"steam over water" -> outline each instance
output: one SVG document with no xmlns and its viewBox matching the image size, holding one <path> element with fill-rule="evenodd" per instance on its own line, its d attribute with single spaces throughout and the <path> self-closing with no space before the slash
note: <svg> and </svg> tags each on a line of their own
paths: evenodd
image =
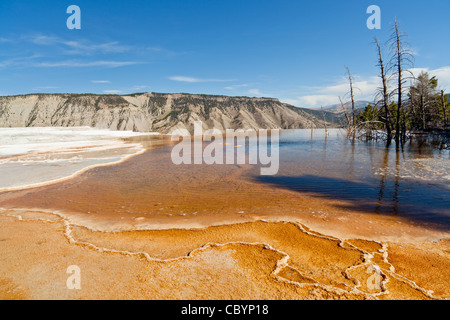
<svg viewBox="0 0 450 320">
<path fill-rule="evenodd" d="M 71 128 L 0 128 L 0 190 L 24 187 L 56 180 L 70 176 L 88 167 L 110 163 L 119 161 L 125 157 L 139 152 L 143 150 L 142 146 L 138 143 L 127 143 L 122 139 L 144 134 L 127 131 L 118 131 L 102 130 L 85 127 L 73 127 Z"/>
</svg>

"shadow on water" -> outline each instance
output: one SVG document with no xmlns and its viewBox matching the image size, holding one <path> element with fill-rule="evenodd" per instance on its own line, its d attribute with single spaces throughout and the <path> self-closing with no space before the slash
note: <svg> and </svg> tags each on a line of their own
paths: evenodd
<svg viewBox="0 0 450 320">
<path fill-rule="evenodd" d="M 349 156 L 344 165 L 347 169 L 347 175 L 339 177 L 328 175 L 326 171 L 318 174 L 305 174 L 297 176 L 289 175 L 263 176 L 255 176 L 254 179 L 258 182 L 268 184 L 272 186 L 302 193 L 307 193 L 320 198 L 342 200 L 349 204 L 338 205 L 344 209 L 375 214 L 392 215 L 402 217 L 418 223 L 425 224 L 433 228 L 446 231 L 450 231 L 450 194 L 448 189 L 437 184 L 417 181 L 413 179 L 401 177 L 401 167 L 407 157 L 405 153 L 417 146 L 411 145 L 406 148 L 402 146 L 375 146 L 366 146 L 368 150 L 368 156 L 371 166 L 375 164 L 383 172 L 392 168 L 394 175 L 382 174 L 375 176 L 360 176 L 353 171 L 355 149 L 362 147 L 364 145 L 356 145 L 350 141 Z M 423 145 L 419 146 L 420 153 L 432 153 L 432 150 L 424 150 Z M 373 151 L 377 153 L 379 161 L 374 161 Z M 326 148 L 326 139 L 323 146 Z"/>
<path fill-rule="evenodd" d="M 422 194 L 418 197 L 416 192 L 412 192 L 408 190 L 410 194 L 402 195 L 398 182 L 393 182 L 394 186 L 392 189 L 386 188 L 387 182 L 385 178 L 381 179 L 379 186 L 376 186 L 361 182 L 357 182 L 334 178 L 308 175 L 294 177 L 288 176 L 264 176 L 254 177 L 259 182 L 266 183 L 273 186 L 303 193 L 308 193 L 320 198 L 343 200 L 351 203 L 347 205 L 340 205 L 339 207 L 349 210 L 356 211 L 362 211 L 370 213 L 392 215 L 396 215 L 419 222 L 430 223 L 436 224 L 439 229 L 450 231 L 450 217 L 444 213 L 450 207 L 450 198 L 446 198 L 430 193 Z"/>
</svg>

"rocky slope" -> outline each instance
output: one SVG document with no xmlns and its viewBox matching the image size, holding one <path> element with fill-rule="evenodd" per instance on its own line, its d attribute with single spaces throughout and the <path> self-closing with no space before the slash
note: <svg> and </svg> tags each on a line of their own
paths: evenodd
<svg viewBox="0 0 450 320">
<path fill-rule="evenodd" d="M 186 94 L 141 93 L 129 95 L 57 94 L 40 94 L 0 97 L 0 127 L 29 127 L 56 126 L 60 127 L 81 126 L 87 126 L 117 130 L 130 130 L 142 132 L 154 131 L 162 133 L 167 133 L 176 128 L 186 128 L 192 132 L 193 128 L 193 122 L 199 120 L 203 122 L 204 128 L 231 129 L 269 129 L 280 128 L 285 129 L 323 127 L 323 121 L 317 116 L 308 112 L 304 109 L 298 108 L 282 103 L 275 99 Z"/>
</svg>

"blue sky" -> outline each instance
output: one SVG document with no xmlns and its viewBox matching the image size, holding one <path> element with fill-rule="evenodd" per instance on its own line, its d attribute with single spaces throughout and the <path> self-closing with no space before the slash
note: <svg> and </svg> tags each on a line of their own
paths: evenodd
<svg viewBox="0 0 450 320">
<path fill-rule="evenodd" d="M 356 0 L 338 1 L 251 1 L 219 0 L 201 1 L 195 0 L 175 1 L 53 0 L 2 0 L 0 4 L 0 95 L 24 94 L 37 92 L 54 93 L 85 93 L 180 92 L 248 96 L 271 96 L 300 107 L 317 107 L 334 103 L 346 93 L 345 66 L 349 67 L 356 79 L 357 99 L 372 99 L 377 84 L 376 52 L 372 42 L 375 35 L 382 43 L 388 39 L 394 18 L 398 19 L 401 30 L 405 31 L 415 55 L 415 71 L 426 70 L 439 78 L 441 87 L 450 92 L 450 19 L 450 1 L 438 0 L 419 1 L 415 0 L 377 1 Z M 81 30 L 70 30 L 66 27 L 67 7 L 73 4 L 81 7 Z M 381 8 L 381 30 L 370 30 L 366 27 L 367 7 L 374 4 Z"/>
</svg>

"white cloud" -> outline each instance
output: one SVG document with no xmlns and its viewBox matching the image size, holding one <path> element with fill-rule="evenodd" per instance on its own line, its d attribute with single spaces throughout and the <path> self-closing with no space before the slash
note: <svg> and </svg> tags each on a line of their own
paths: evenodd
<svg viewBox="0 0 450 320">
<path fill-rule="evenodd" d="M 71 40 L 66 40 L 58 37 L 52 36 L 43 35 L 38 35 L 28 36 L 24 38 L 33 43 L 38 45 L 53 46 L 62 46 L 64 51 L 63 52 L 67 54 L 76 55 L 84 54 L 105 53 L 122 53 L 130 50 L 129 46 L 120 45 L 117 41 L 97 44 L 87 40 L 82 39 L 77 41 Z"/>
<path fill-rule="evenodd" d="M 52 86 L 40 86 L 32 89 L 33 91 L 46 90 L 50 90 L 57 89 L 60 87 Z"/>
<path fill-rule="evenodd" d="M 91 61 L 68 60 L 60 61 L 38 61 L 43 58 L 38 55 L 34 55 L 29 57 L 22 57 L 9 59 L 0 61 L 0 69 L 12 67 L 32 67 L 45 68 L 68 67 L 105 67 L 112 68 L 132 65 L 141 64 L 143 62 L 129 61 L 111 61 L 107 60 Z"/>
<path fill-rule="evenodd" d="M 259 89 L 251 89 L 247 91 L 249 92 L 249 93 L 257 95 L 261 95 L 262 94 Z"/>
<path fill-rule="evenodd" d="M 431 70 L 429 72 L 431 76 L 435 76 L 437 77 L 439 86 L 447 92 L 450 92 L 450 66 L 445 66 L 447 67 L 442 67 L 437 69 Z"/>
<path fill-rule="evenodd" d="M 267 94 L 262 92 L 258 89 L 252 89 L 248 90 L 248 92 L 249 93 L 255 96 L 262 97 L 269 97 L 270 95 L 271 94 Z"/>
<path fill-rule="evenodd" d="M 121 92 L 120 90 L 104 90 L 103 93 L 110 94 L 117 94 Z"/>
<path fill-rule="evenodd" d="M 349 100 L 349 92 L 350 90 L 348 80 L 349 79 L 343 78 L 335 83 L 327 86 L 303 88 L 306 94 L 291 98 L 285 98 L 280 101 L 301 107 L 314 108 L 331 105 L 339 103 L 339 96 L 344 101 Z M 354 94 L 355 100 L 365 100 L 372 101 L 379 85 L 379 80 L 377 76 L 368 77 L 364 79 L 360 77 L 354 76 L 353 82 Z"/>
<path fill-rule="evenodd" d="M 98 84 L 103 84 L 110 83 L 110 81 L 106 80 L 93 80 L 90 82 Z"/>
<path fill-rule="evenodd" d="M 128 51 L 131 47 L 121 45 L 117 42 L 111 42 L 98 44 L 94 44 L 84 40 L 82 41 L 62 41 L 61 43 L 65 45 L 71 49 L 65 50 L 65 53 L 77 55 L 80 54 L 107 53 L 122 53 Z"/>
<path fill-rule="evenodd" d="M 430 77 L 435 76 L 438 80 L 438 84 L 440 88 L 444 90 L 448 93 L 450 92 L 450 66 L 446 66 L 435 69 L 423 68 L 416 68 L 410 69 L 410 70 L 416 78 L 421 72 L 428 72 L 430 76 Z"/>
<path fill-rule="evenodd" d="M 146 85 L 137 85 L 135 86 L 131 89 L 136 90 L 142 90 L 150 87 Z"/>
<path fill-rule="evenodd" d="M 50 45 L 56 43 L 60 42 L 59 41 L 57 37 L 44 35 L 34 35 L 32 36 L 26 36 L 24 37 L 25 39 L 30 41 L 35 44 L 42 45 Z"/>
<path fill-rule="evenodd" d="M 354 77 L 353 82 L 354 95 L 356 96 L 360 95 L 361 99 L 370 99 L 373 95 L 379 85 L 379 81 L 378 77 L 374 76 L 366 79 L 362 79 L 358 77 Z M 344 97 L 350 90 L 348 80 L 343 78 L 340 82 L 333 85 L 323 87 L 318 90 L 318 94 L 319 93 Z"/>
<path fill-rule="evenodd" d="M 32 61 L 33 61 L 40 57 L 41 56 L 35 55 L 27 57 L 21 57 L 13 58 L 1 61 L 0 62 L 0 69 L 11 67 L 22 66 L 27 66 L 33 63 Z"/>
<path fill-rule="evenodd" d="M 191 77 L 181 76 L 170 76 L 172 77 L 167 77 L 171 80 L 181 82 L 193 83 L 208 82 L 225 82 L 234 81 L 234 79 L 204 79 Z"/>
<path fill-rule="evenodd" d="M 170 80 L 182 82 L 188 82 L 190 83 L 201 82 L 201 80 L 196 78 L 181 76 L 173 76 L 168 78 L 170 79 Z"/>
<path fill-rule="evenodd" d="M 302 90 L 303 95 L 298 95 L 294 97 L 286 97 L 280 101 L 301 107 L 315 108 L 339 103 L 339 96 L 345 102 L 349 100 L 349 88 L 348 79 L 343 77 L 338 81 L 327 86 L 315 87 L 303 87 Z M 364 100 L 373 101 L 377 90 L 381 85 L 380 81 L 378 76 L 360 77 L 355 75 L 353 80 L 355 100 Z M 428 72 L 432 76 L 437 76 L 439 87 L 447 92 L 450 92 L 450 66 L 445 66 L 436 69 L 422 68 L 413 68 L 409 70 L 417 77 L 422 71 Z"/>
<path fill-rule="evenodd" d="M 38 34 L 38 35 L 20 37 L 19 40 L 30 42 L 36 45 L 47 46 L 53 50 L 62 49 L 64 54 L 88 55 L 95 54 L 118 53 L 128 51 L 130 47 L 121 45 L 116 41 L 97 44 L 87 40 L 70 41 L 54 36 Z M 133 65 L 143 63 L 134 61 L 115 61 L 99 59 L 87 61 L 75 60 L 76 59 L 57 61 L 55 58 L 50 61 L 44 61 L 45 56 L 35 54 L 30 57 L 16 57 L 0 61 L 0 69 L 10 67 L 35 67 L 44 68 L 67 67 L 105 67 L 112 68 Z M 8 40 L 0 37 L 0 43 L 2 40 Z"/>
<path fill-rule="evenodd" d="M 295 99 L 290 99 L 288 98 L 284 99 L 280 99 L 281 102 L 287 103 L 295 106 L 304 107 L 315 107 L 326 106 L 339 103 L 339 99 L 338 96 L 334 95 L 304 95 L 306 96 L 302 96 Z"/>
<path fill-rule="evenodd" d="M 173 57 L 183 55 L 189 53 L 187 52 L 179 52 L 164 48 L 157 46 L 153 46 L 151 47 L 147 47 L 139 50 L 142 51 L 146 51 L 151 53 L 156 54 L 162 55 L 168 57 Z"/>
<path fill-rule="evenodd" d="M 240 84 L 238 85 L 234 85 L 225 87 L 224 89 L 230 90 L 234 90 L 240 88 L 247 87 L 250 85 L 246 84 Z"/>
<path fill-rule="evenodd" d="M 43 62 L 35 63 L 31 66 L 38 67 L 46 67 L 50 68 L 57 67 L 108 67 L 112 68 L 126 66 L 139 64 L 139 62 L 131 61 L 103 61 L 105 60 L 98 61 L 84 62 L 73 60 L 67 60 L 69 61 L 49 62 Z"/>
</svg>

